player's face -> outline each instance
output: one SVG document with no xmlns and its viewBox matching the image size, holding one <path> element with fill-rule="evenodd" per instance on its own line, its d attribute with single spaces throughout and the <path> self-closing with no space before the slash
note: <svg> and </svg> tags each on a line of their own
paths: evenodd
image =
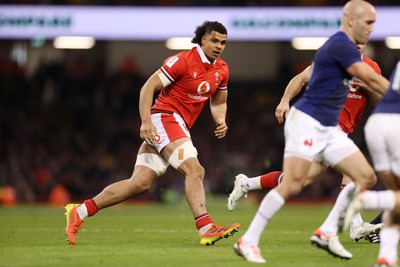
<svg viewBox="0 0 400 267">
<path fill-rule="evenodd" d="M 364 44 L 367 43 L 373 30 L 373 27 L 376 20 L 376 14 L 374 9 L 372 8 L 367 8 L 360 14 L 356 15 L 354 22 L 354 31 L 355 39 L 356 43 L 360 44 Z"/>
<path fill-rule="evenodd" d="M 227 39 L 227 35 L 215 31 L 211 31 L 210 33 L 203 36 L 202 39 L 202 45 L 201 47 L 203 51 L 209 60 L 212 62 L 224 51 L 226 45 Z"/>
</svg>

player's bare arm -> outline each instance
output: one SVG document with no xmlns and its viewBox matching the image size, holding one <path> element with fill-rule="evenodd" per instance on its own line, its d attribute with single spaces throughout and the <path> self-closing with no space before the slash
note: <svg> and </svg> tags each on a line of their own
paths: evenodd
<svg viewBox="0 0 400 267">
<path fill-rule="evenodd" d="M 373 107 L 375 107 L 377 103 L 381 100 L 383 95 L 375 91 L 364 82 L 360 80 L 357 80 L 355 83 L 359 88 L 366 91 L 368 95 L 368 99 L 370 103 Z"/>
<path fill-rule="evenodd" d="M 356 62 L 347 68 L 348 73 L 349 73 L 355 77 L 365 82 L 367 90 L 369 88 L 380 95 L 383 96 L 388 89 L 390 84 L 388 80 L 384 77 L 376 73 L 367 63 L 363 62 Z"/>
<path fill-rule="evenodd" d="M 301 90 L 308 82 L 309 77 L 311 73 L 311 65 L 310 65 L 297 75 L 290 80 L 285 90 L 280 102 L 277 107 L 275 113 L 275 115 L 277 119 L 279 124 L 283 123 L 283 122 L 287 115 L 290 108 L 290 102 L 295 96 L 299 94 Z"/>
<path fill-rule="evenodd" d="M 140 93 L 139 104 L 139 111 L 142 123 L 140 129 L 140 138 L 148 143 L 154 143 L 154 138 L 157 133 L 156 128 L 151 121 L 151 108 L 153 101 L 154 93 L 162 89 L 163 87 L 162 82 L 158 75 L 159 75 L 160 71 L 159 70 L 153 74 L 146 82 L 141 89 Z"/>
<path fill-rule="evenodd" d="M 210 100 L 210 107 L 211 113 L 216 124 L 215 136 L 219 139 L 224 138 L 228 130 L 228 126 L 226 124 L 227 101 L 227 90 L 217 90 Z"/>
</svg>

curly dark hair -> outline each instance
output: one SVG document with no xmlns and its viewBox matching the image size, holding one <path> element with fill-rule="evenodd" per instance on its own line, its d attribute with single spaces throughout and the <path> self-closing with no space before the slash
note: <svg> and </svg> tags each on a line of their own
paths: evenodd
<svg viewBox="0 0 400 267">
<path fill-rule="evenodd" d="M 207 34 L 211 33 L 211 31 L 215 31 L 222 34 L 227 34 L 227 30 L 224 25 L 217 21 L 204 21 L 202 25 L 198 26 L 195 31 L 195 35 L 191 41 L 192 43 L 196 44 L 201 45 L 201 40 L 204 35 Z"/>
</svg>

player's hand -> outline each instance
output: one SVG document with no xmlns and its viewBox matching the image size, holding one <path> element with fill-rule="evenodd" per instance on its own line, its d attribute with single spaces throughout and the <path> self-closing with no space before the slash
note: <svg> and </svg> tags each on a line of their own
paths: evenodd
<svg viewBox="0 0 400 267">
<path fill-rule="evenodd" d="M 154 143 L 159 141 L 159 138 L 156 127 L 150 122 L 142 122 L 142 124 L 140 128 L 140 136 L 142 140 L 149 144 L 154 144 Z"/>
<path fill-rule="evenodd" d="M 354 82 L 354 86 L 358 89 L 360 89 L 360 88 L 364 90 L 371 91 L 373 90 L 369 87 L 368 86 L 366 83 L 358 79 L 357 78 Z"/>
<path fill-rule="evenodd" d="M 276 119 L 277 119 L 279 124 L 283 123 L 287 116 L 288 112 L 290 108 L 289 103 L 285 101 L 281 101 L 277 107 L 275 113 Z"/>
<path fill-rule="evenodd" d="M 228 126 L 227 126 L 225 121 L 222 119 L 220 119 L 216 121 L 216 125 L 215 136 L 219 139 L 224 138 L 228 130 Z"/>
</svg>

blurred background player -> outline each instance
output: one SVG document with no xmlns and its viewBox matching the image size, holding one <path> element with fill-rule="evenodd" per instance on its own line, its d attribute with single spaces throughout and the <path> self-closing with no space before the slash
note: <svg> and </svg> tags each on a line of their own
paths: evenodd
<svg viewBox="0 0 400 267">
<path fill-rule="evenodd" d="M 279 185 L 267 193 L 262 202 L 246 233 L 234 244 L 234 251 L 240 256 L 251 262 L 265 262 L 258 247 L 260 237 L 268 223 L 283 206 L 288 199 L 300 193 L 307 181 L 314 160 L 326 163 L 341 173 L 350 177 L 352 181 L 342 189 L 336 201 L 338 206 L 344 210 L 349 200 L 348 194 L 352 192 L 357 185 L 368 188 L 373 186 L 376 182 L 376 175 L 365 157 L 354 143 L 338 126 L 338 119 L 348 93 L 348 87 L 347 83 L 355 77 L 365 82 L 368 88 L 375 90 L 380 94 L 384 94 L 389 86 L 388 80 L 374 72 L 372 68 L 362 61 L 356 44 L 365 44 L 368 40 L 376 20 L 375 8 L 369 2 L 358 0 L 354 0 L 346 3 L 343 9 L 340 30 L 329 38 L 316 53 L 311 68 L 311 73 L 307 89 L 301 97 L 290 109 L 284 126 L 285 144 L 283 163 L 283 170 L 285 177 Z M 339 217 L 338 213 L 330 213 L 327 219 L 320 228 L 315 231 L 311 237 L 312 244 L 341 259 L 352 259 L 352 254 L 343 247 L 336 235 Z"/>
<path fill-rule="evenodd" d="M 359 80 L 355 79 L 350 88 L 343 108 L 340 114 L 338 124 L 344 133 L 349 134 L 353 132 L 356 126 L 365 110 L 367 99 L 375 107 L 381 96 L 367 88 L 365 83 Z M 281 171 L 276 171 L 250 178 L 243 174 L 236 175 L 234 184 L 234 188 L 228 199 L 228 209 L 232 211 L 242 197 L 246 197 L 249 191 L 258 190 L 266 190 L 275 188 L 282 180 L 284 175 Z M 275 115 L 279 123 L 283 123 L 289 111 L 291 100 L 300 93 L 301 89 L 308 83 L 311 72 L 311 66 L 308 66 L 305 70 L 297 75 L 288 83 L 280 103 L 277 107 Z M 351 239 L 357 241 L 364 238 L 372 243 L 379 243 L 379 232 L 382 226 L 381 221 L 381 213 L 370 223 L 363 221 L 360 213 L 357 213 L 351 221 L 350 234 Z M 322 163 L 314 161 L 311 168 L 309 182 L 311 182 L 329 167 Z M 358 44 L 357 47 L 361 54 L 363 61 L 373 68 L 376 73 L 381 75 L 381 70 L 378 64 L 370 58 L 363 56 L 366 44 Z M 352 180 L 344 174 L 342 181 L 342 188 Z"/>
<path fill-rule="evenodd" d="M 196 226 L 198 230 L 201 245 L 210 245 L 223 238 L 234 234 L 238 229 L 238 223 L 227 226 L 216 225 L 208 214 L 206 207 L 206 201 L 203 180 L 205 172 L 197 157 L 197 150 L 192 143 L 189 130 L 195 122 L 204 105 L 210 100 L 211 113 L 216 125 L 215 136 L 219 139 L 225 137 L 228 129 L 225 121 L 227 109 L 227 87 L 229 76 L 229 70 L 227 64 L 219 57 L 225 48 L 227 40 L 227 30 L 220 22 L 207 21 L 196 28 L 192 43 L 197 44 L 194 48 L 189 51 L 182 52 L 167 59 L 159 70 L 154 73 L 146 82 L 141 89 L 139 103 L 139 109 L 141 120 L 140 137 L 144 141 L 139 149 L 135 166 L 131 177 L 108 186 L 99 194 L 92 199 L 85 200 L 83 204 L 67 204 L 66 209 L 66 215 L 67 221 L 66 234 L 71 245 L 76 243 L 76 235 L 84 223 L 84 219 L 95 214 L 101 209 L 120 203 L 135 195 L 148 191 L 156 179 L 165 173 L 166 169 L 170 165 L 185 176 L 185 195 L 194 216 Z M 152 107 L 154 95 L 159 89 L 161 91 Z"/>
<path fill-rule="evenodd" d="M 359 194 L 349 205 L 344 223 L 346 229 L 350 223 L 350 218 L 362 209 L 369 210 L 374 209 L 385 210 L 383 217 L 384 226 L 380 233 L 380 248 L 378 258 L 375 267 L 382 267 L 397 266 L 398 256 L 398 245 L 400 237 L 400 140 L 399 136 L 400 128 L 400 61 L 399 61 L 391 76 L 391 85 L 390 89 L 384 96 L 372 113 L 368 119 L 364 129 L 367 144 L 373 163 L 375 169 L 383 183 L 390 190 L 380 191 L 365 191 Z"/>
</svg>

